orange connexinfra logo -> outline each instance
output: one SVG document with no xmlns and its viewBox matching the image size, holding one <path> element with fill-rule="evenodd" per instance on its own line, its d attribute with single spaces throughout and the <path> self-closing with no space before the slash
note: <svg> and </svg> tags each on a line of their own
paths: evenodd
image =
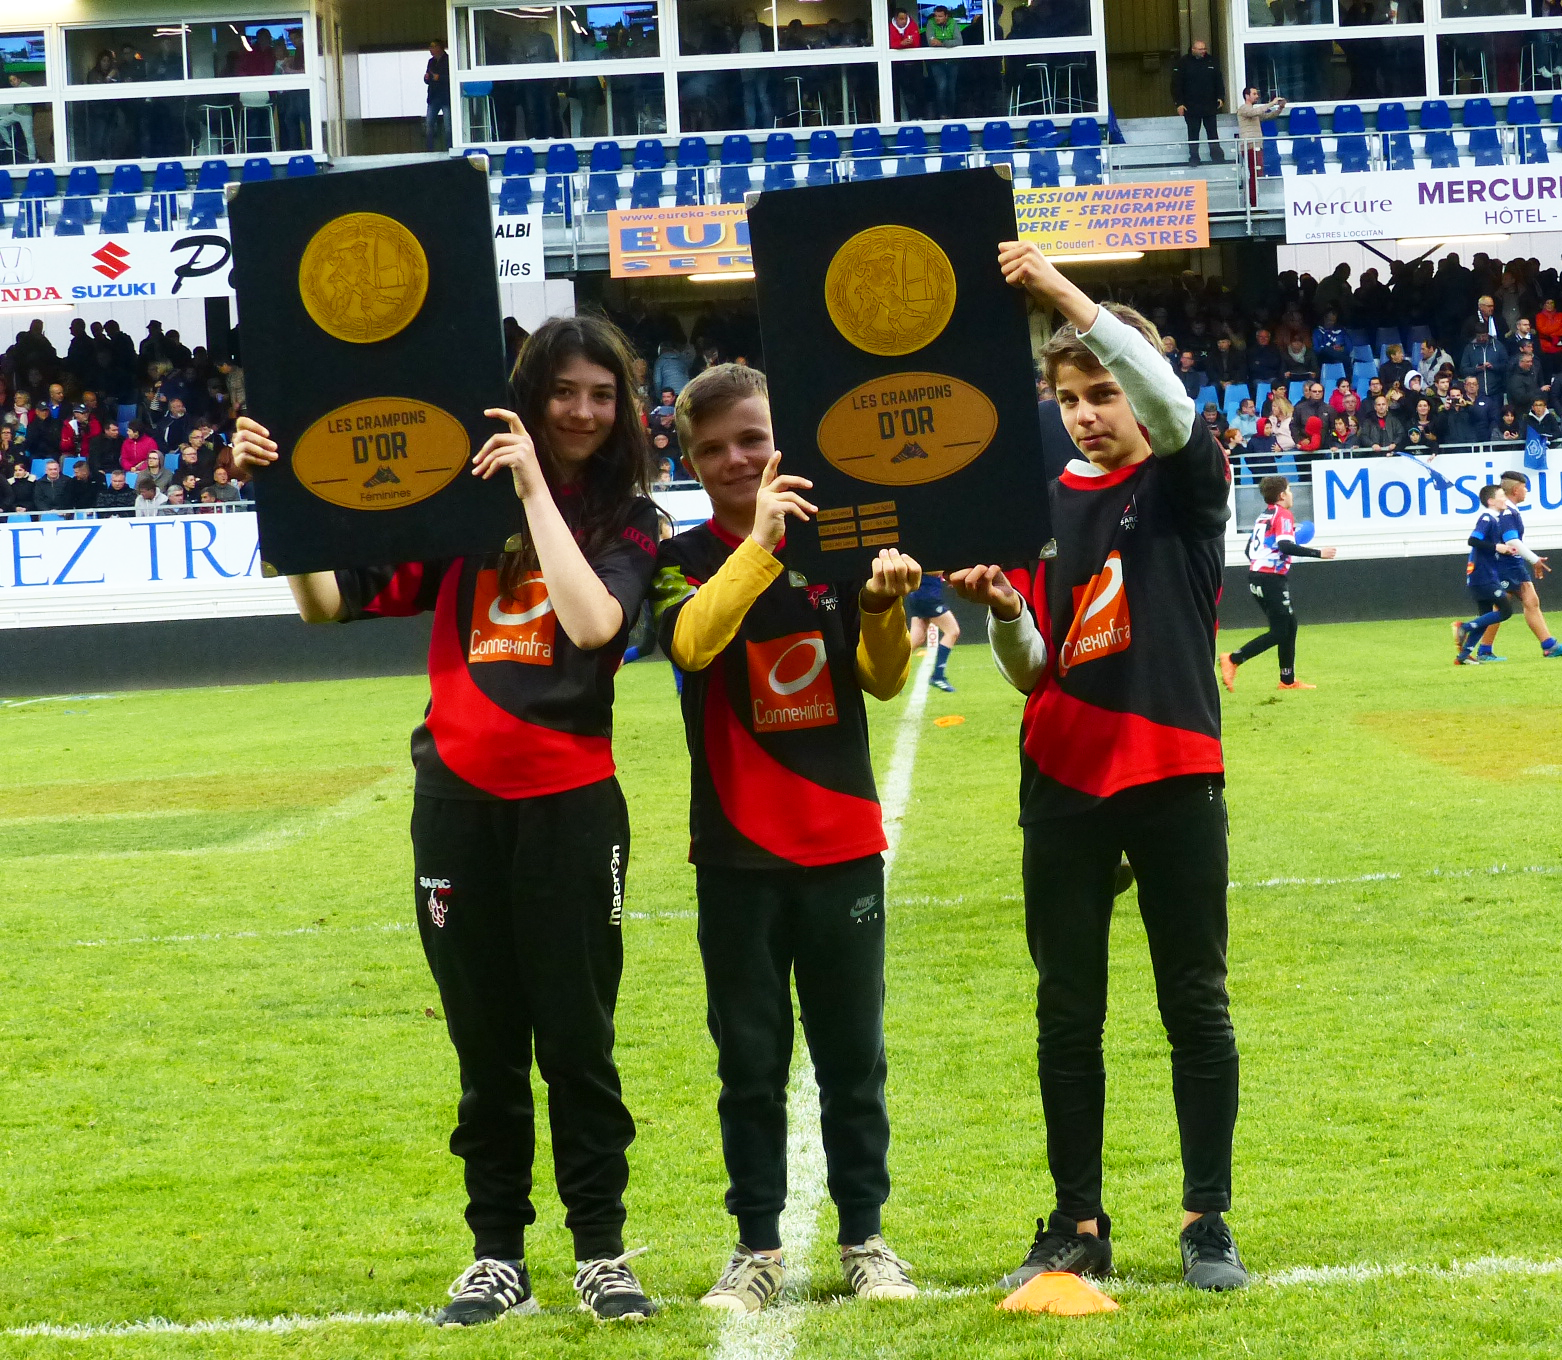
<svg viewBox="0 0 1562 1360">
<path fill-rule="evenodd" d="M 757 734 L 816 727 L 838 723 L 838 714 L 824 641 L 819 631 L 809 631 L 758 643 L 746 642 L 753 725 Z"/>
<path fill-rule="evenodd" d="M 1059 653 L 1058 663 L 1059 675 L 1065 674 L 1070 667 L 1128 649 L 1131 640 L 1129 607 L 1124 585 L 1124 570 L 1120 553 L 1114 551 L 1107 558 L 1101 571 L 1090 579 L 1087 585 L 1074 588 L 1074 617 L 1072 625 Z"/>
<path fill-rule="evenodd" d="M 554 657 L 556 618 L 541 572 L 529 572 L 524 575 L 513 597 L 500 594 L 497 570 L 488 569 L 479 571 L 475 587 L 468 655 L 469 663 L 510 661 L 550 666 Z"/>
</svg>

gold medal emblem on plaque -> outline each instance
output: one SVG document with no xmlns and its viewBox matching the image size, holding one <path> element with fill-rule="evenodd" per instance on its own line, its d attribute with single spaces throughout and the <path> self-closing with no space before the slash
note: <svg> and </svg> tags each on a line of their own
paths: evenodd
<svg viewBox="0 0 1562 1360">
<path fill-rule="evenodd" d="M 910 354 L 928 345 L 942 333 L 955 309 L 957 281 L 947 255 L 932 238 L 914 229 L 896 224 L 869 228 L 848 239 L 834 255 L 825 278 L 825 300 L 831 320 L 843 336 L 860 350 L 882 357 Z"/>
<path fill-rule="evenodd" d="M 384 340 L 403 330 L 420 311 L 427 293 L 429 270 L 426 256 L 416 237 L 396 219 L 377 213 L 355 212 L 337 217 L 316 231 L 305 249 L 299 269 L 299 289 L 306 311 L 319 327 L 337 340 L 363 344 Z"/>
</svg>

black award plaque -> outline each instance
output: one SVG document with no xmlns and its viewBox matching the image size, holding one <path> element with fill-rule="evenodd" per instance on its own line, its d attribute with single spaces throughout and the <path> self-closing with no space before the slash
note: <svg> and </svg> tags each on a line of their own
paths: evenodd
<svg viewBox="0 0 1562 1360">
<path fill-rule="evenodd" d="M 260 555 L 269 574 L 293 574 L 498 551 L 520 524 L 520 507 L 508 475 L 482 481 L 470 475 L 472 455 L 498 426 L 482 411 L 508 405 L 504 349 L 485 162 L 458 158 L 442 162 L 276 180 L 240 186 L 231 198 L 230 215 L 249 414 L 270 431 L 281 457 L 255 476 Z"/>
<path fill-rule="evenodd" d="M 992 167 L 763 193 L 751 204 L 749 221 L 776 444 L 783 454 L 782 471 L 809 477 L 818 517 L 787 532 L 786 565 L 814 581 L 862 578 L 880 547 L 897 546 L 934 571 L 985 563 L 1014 564 L 1036 558 L 1051 537 L 1025 298 L 1005 283 L 996 260 L 1000 242 L 1017 239 L 1011 182 Z"/>
</svg>

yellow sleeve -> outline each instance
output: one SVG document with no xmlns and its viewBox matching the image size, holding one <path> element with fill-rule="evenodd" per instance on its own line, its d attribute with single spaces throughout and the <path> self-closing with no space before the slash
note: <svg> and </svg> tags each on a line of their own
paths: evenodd
<svg viewBox="0 0 1562 1360">
<path fill-rule="evenodd" d="M 911 648 L 903 602 L 897 598 L 889 609 L 876 613 L 860 610 L 860 633 L 856 656 L 856 674 L 862 689 L 881 701 L 887 701 L 900 693 L 909 676 Z"/>
<path fill-rule="evenodd" d="M 670 655 L 674 663 L 687 673 L 705 669 L 733 641 L 749 608 L 781 573 L 782 565 L 776 556 L 751 539 L 745 539 L 713 576 L 683 604 L 675 621 Z"/>
</svg>

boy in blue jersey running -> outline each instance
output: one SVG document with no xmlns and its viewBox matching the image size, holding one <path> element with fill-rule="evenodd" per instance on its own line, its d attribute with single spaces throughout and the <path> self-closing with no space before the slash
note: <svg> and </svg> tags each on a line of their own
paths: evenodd
<svg viewBox="0 0 1562 1360">
<path fill-rule="evenodd" d="M 954 693 L 954 686 L 948 681 L 945 671 L 952 647 L 957 643 L 960 635 L 959 624 L 945 599 L 943 578 L 941 573 L 925 573 L 921 587 L 905 599 L 911 645 L 914 651 L 925 646 L 930 625 L 937 629 L 935 665 L 929 682 L 931 686 L 947 693 Z"/>
<path fill-rule="evenodd" d="M 1529 477 L 1521 471 L 1504 471 L 1499 482 L 1508 504 L 1499 518 L 1499 536 L 1502 542 L 1509 544 L 1516 555 L 1507 565 L 1514 587 L 1511 592 L 1517 604 L 1522 608 L 1526 622 L 1540 643 L 1543 657 L 1562 658 L 1562 649 L 1550 632 L 1540 606 L 1535 582 L 1550 570 L 1547 559 L 1536 554 L 1523 542 L 1524 526 L 1518 507 L 1528 498 Z M 1498 624 L 1487 628 L 1475 655 L 1479 662 L 1499 662 L 1507 659 L 1493 654 Z"/>
<path fill-rule="evenodd" d="M 1502 538 L 1501 517 L 1507 508 L 1507 500 L 1501 485 L 1491 484 L 1482 488 L 1478 497 L 1483 508 L 1467 540 L 1470 548 L 1466 571 L 1466 585 L 1474 602 L 1483 612 L 1468 621 L 1454 621 L 1452 629 L 1456 647 L 1455 664 L 1460 666 L 1482 664 L 1474 652 L 1476 641 L 1488 628 L 1501 623 L 1513 615 L 1508 592 L 1517 588 L 1511 564 L 1518 556 L 1514 548 Z"/>
</svg>

